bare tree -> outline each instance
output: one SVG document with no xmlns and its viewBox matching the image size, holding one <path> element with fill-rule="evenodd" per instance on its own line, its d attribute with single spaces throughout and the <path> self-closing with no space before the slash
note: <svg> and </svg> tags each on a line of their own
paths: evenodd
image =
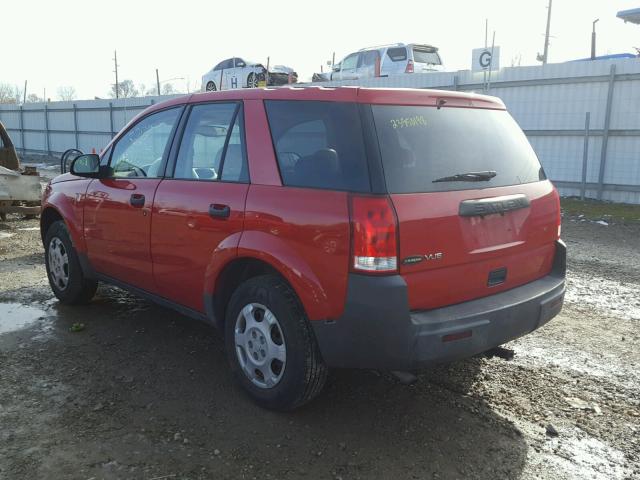
<svg viewBox="0 0 640 480">
<path fill-rule="evenodd" d="M 128 79 L 121 81 L 118 85 L 118 92 L 120 98 L 128 98 L 135 97 L 139 95 L 139 91 L 135 86 L 132 80 Z M 111 98 L 116 98 L 116 86 L 112 84 L 111 90 L 109 94 Z"/>
<path fill-rule="evenodd" d="M 72 86 L 61 86 L 63 87 L 59 87 L 57 92 L 58 96 L 61 101 L 68 101 L 75 100 L 77 95 L 76 92 L 75 88 Z"/>
<path fill-rule="evenodd" d="M 161 90 L 161 94 L 164 95 L 172 95 L 178 93 L 177 91 L 171 83 L 166 83 L 162 85 Z"/>
<path fill-rule="evenodd" d="M 37 94 L 33 93 L 32 93 L 27 95 L 26 100 L 27 103 L 37 103 L 44 102 L 44 99 L 40 97 Z"/>
<path fill-rule="evenodd" d="M 20 102 L 22 93 L 20 89 L 16 86 L 6 83 L 0 83 L 0 104 L 15 104 Z"/>
</svg>

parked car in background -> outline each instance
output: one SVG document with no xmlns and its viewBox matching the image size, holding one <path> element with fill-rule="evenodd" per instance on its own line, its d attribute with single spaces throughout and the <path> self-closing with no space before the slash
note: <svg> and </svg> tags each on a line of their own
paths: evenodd
<svg viewBox="0 0 640 480">
<path fill-rule="evenodd" d="M 46 268 L 52 291 L 66 305 L 90 302 L 99 281 L 113 284 L 217 327 L 223 332 L 228 360 L 238 382 L 258 404 L 286 411 L 308 402 L 321 391 L 330 367 L 408 371 L 476 355 L 538 329 L 561 310 L 565 291 L 566 248 L 560 238 L 561 215 L 558 193 L 547 177 L 526 137 L 500 99 L 467 93 L 428 90 L 337 87 L 329 89 L 309 88 L 252 89 L 210 92 L 172 99 L 149 107 L 119 133 L 101 156 L 86 154 L 73 161 L 69 173 L 55 178 L 45 189 L 41 226 Z"/>
<path fill-rule="evenodd" d="M 239 57 L 235 57 L 224 60 L 203 76 L 202 83 L 202 87 L 204 91 L 211 91 L 241 88 L 255 88 L 259 86 L 261 82 L 266 82 L 266 86 L 272 86 L 283 85 L 297 82 L 297 74 L 292 68 L 281 65 L 270 66 L 268 72 L 265 66 L 260 63 L 246 61 Z"/>
<path fill-rule="evenodd" d="M 424 44 L 407 44 L 400 43 L 396 44 L 365 48 L 348 55 L 339 63 L 335 65 L 330 77 L 331 80 L 345 80 L 417 73 L 424 73 L 444 70 L 437 47 Z"/>
</svg>

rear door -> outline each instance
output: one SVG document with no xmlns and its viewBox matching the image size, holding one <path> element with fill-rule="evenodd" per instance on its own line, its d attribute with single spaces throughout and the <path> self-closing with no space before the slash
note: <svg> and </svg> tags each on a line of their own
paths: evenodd
<svg viewBox="0 0 640 480">
<path fill-rule="evenodd" d="M 549 182 L 524 134 L 506 111 L 468 108 L 373 105 L 373 111 L 387 187 L 396 210 L 399 223 L 400 272 L 407 282 L 411 309 L 429 309 L 473 299 L 518 286 L 544 276 L 550 271 L 558 235 L 559 210 L 557 193 Z"/>
<path fill-rule="evenodd" d="M 180 106 L 153 113 L 138 121 L 119 139 L 113 148 L 110 163 L 113 173 L 111 178 L 92 181 L 88 188 L 84 211 L 84 225 L 89 259 L 93 267 L 99 272 L 126 283 L 151 292 L 156 290 L 153 280 L 150 247 L 151 209 L 156 189 L 164 172 L 164 166 L 175 130 L 184 107 Z"/>
<path fill-rule="evenodd" d="M 203 297 L 207 267 L 213 262 L 216 255 L 234 254 L 243 228 L 245 201 L 248 189 L 249 176 L 244 138 L 244 126 L 242 104 L 238 102 L 219 103 L 198 104 L 191 107 L 179 148 L 176 149 L 175 167 L 169 169 L 168 177 L 160 183 L 155 196 L 151 240 L 151 249 L 154 265 L 154 273 L 159 295 L 204 313 Z"/>
<path fill-rule="evenodd" d="M 384 76 L 401 74 L 405 73 L 408 59 L 406 47 L 402 46 L 403 47 L 388 47 L 383 59 L 382 58 L 381 73 Z"/>
</svg>

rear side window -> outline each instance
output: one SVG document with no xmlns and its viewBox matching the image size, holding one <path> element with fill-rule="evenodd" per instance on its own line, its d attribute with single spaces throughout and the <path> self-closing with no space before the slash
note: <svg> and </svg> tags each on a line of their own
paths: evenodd
<svg viewBox="0 0 640 480">
<path fill-rule="evenodd" d="M 390 193 L 406 193 L 460 190 L 515 185 L 539 181 L 546 178 L 537 157 L 524 134 L 508 112 L 500 110 L 461 108 L 448 108 L 372 105 L 387 187 Z M 475 181 L 445 180 L 445 178 L 460 174 L 495 171 L 495 176 L 489 180 Z"/>
<path fill-rule="evenodd" d="M 174 178 L 178 179 L 243 182 L 248 182 L 248 170 L 246 166 L 246 156 L 244 150 L 242 127 L 242 110 L 237 103 L 212 103 L 208 104 L 195 105 L 192 109 L 182 139 L 175 167 Z"/>
<path fill-rule="evenodd" d="M 358 66 L 374 66 L 378 57 L 378 52 L 376 51 L 367 51 L 361 53 Z"/>
<path fill-rule="evenodd" d="M 396 47 L 392 48 L 387 49 L 387 55 L 391 60 L 395 62 L 408 60 L 407 59 L 407 52 L 405 47 Z"/>
<path fill-rule="evenodd" d="M 370 184 L 359 113 L 357 105 L 353 103 L 310 101 L 265 101 L 265 105 L 283 184 L 287 186 L 305 187 L 362 192 L 370 192 Z"/>
</svg>

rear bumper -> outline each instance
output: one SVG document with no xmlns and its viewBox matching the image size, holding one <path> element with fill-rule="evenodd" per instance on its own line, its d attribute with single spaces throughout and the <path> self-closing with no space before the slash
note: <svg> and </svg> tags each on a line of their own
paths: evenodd
<svg viewBox="0 0 640 480">
<path fill-rule="evenodd" d="M 410 312 L 408 305 L 406 285 L 401 276 L 375 277 L 350 274 L 345 311 L 341 318 L 333 322 L 312 322 L 318 343 L 324 359 L 329 366 L 337 367 L 409 370 L 473 356 L 531 332 L 545 324 L 561 311 L 565 290 L 566 246 L 558 240 L 553 268 L 549 275 L 519 287 L 490 296 L 454 305 L 426 311 Z"/>
</svg>

